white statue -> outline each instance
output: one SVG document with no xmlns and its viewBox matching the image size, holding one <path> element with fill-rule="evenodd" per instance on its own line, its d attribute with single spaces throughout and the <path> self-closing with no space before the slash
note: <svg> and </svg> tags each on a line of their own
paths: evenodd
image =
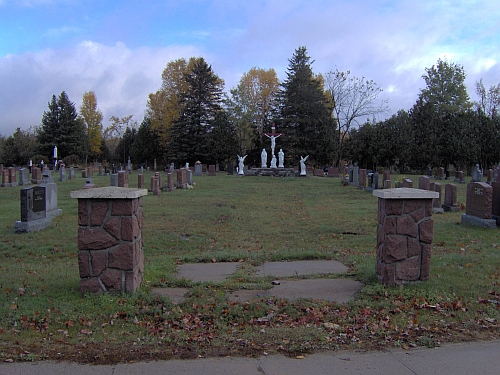
<svg viewBox="0 0 500 375">
<path fill-rule="evenodd" d="M 307 159 L 309 155 L 307 155 L 304 159 L 301 155 L 300 163 L 300 167 L 301 169 L 300 174 L 301 176 L 305 176 L 306 174 L 306 167 L 305 162 Z"/>
<path fill-rule="evenodd" d="M 282 135 L 280 134 L 277 136 L 272 135 L 270 136 L 266 134 L 265 133 L 266 137 L 267 137 L 271 139 L 271 147 L 272 153 L 274 156 L 274 152 L 276 143 L 276 138 L 277 138 Z"/>
<path fill-rule="evenodd" d="M 53 153 L 53 158 L 56 159 L 57 159 L 57 146 L 54 146 Z"/>
<path fill-rule="evenodd" d="M 185 169 L 189 169 L 189 162 L 186 162 L 185 167 Z"/>
<path fill-rule="evenodd" d="M 262 168 L 267 168 L 267 153 L 265 149 L 263 149 L 261 153 L 261 160 Z"/>
<path fill-rule="evenodd" d="M 244 161 L 247 156 L 248 155 L 246 155 L 242 157 L 238 155 L 237 154 L 239 164 L 238 165 L 238 175 L 244 175 Z"/>
<path fill-rule="evenodd" d="M 279 159 L 279 163 L 278 167 L 280 168 L 284 168 L 284 153 L 281 148 L 278 154 Z"/>
<path fill-rule="evenodd" d="M 277 163 L 277 160 L 274 154 L 272 156 L 270 168 L 277 168 L 276 161 Z"/>
</svg>

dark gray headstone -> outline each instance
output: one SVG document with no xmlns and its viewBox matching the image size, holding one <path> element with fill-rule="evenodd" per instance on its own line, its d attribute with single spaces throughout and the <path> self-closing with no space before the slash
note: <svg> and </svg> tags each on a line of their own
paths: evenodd
<svg viewBox="0 0 500 375">
<path fill-rule="evenodd" d="M 27 222 L 47 217 L 46 216 L 46 204 L 45 187 L 39 186 L 33 186 L 35 187 L 24 188 L 20 190 L 21 212 L 21 222 Z"/>
</svg>

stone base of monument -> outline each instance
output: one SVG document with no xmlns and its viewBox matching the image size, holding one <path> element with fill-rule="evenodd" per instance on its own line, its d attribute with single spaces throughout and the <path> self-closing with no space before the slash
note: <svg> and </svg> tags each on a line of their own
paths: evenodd
<svg viewBox="0 0 500 375">
<path fill-rule="evenodd" d="M 497 226 L 500 226 L 500 216 L 494 215 L 492 215 L 492 219 L 496 221 Z"/>
<path fill-rule="evenodd" d="M 47 217 L 52 218 L 54 218 L 62 215 L 62 209 L 55 209 L 46 212 Z"/>
<path fill-rule="evenodd" d="M 486 228 L 491 229 L 496 228 L 497 224 L 497 220 L 493 219 L 484 219 L 471 215 L 463 214 L 461 218 L 461 223 L 467 225 Z"/>
<path fill-rule="evenodd" d="M 244 172 L 244 176 L 261 176 L 282 177 L 299 177 L 299 172 L 293 168 L 252 168 Z"/>
<path fill-rule="evenodd" d="M 26 233 L 39 231 L 44 229 L 50 226 L 51 224 L 51 217 L 47 217 L 43 218 L 27 222 L 20 221 L 16 221 L 14 227 L 15 234 L 16 233 Z"/>
</svg>

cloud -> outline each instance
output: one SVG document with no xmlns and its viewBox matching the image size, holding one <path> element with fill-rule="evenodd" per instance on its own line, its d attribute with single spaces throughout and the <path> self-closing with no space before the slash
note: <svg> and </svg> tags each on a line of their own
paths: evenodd
<svg viewBox="0 0 500 375">
<path fill-rule="evenodd" d="M 59 50 L 47 49 L 37 53 L 28 53 L 21 55 L 8 55 L 0 59 L 0 129 L 0 134 L 11 134 L 17 126 L 24 129 L 34 125 L 39 125 L 43 114 L 51 97 L 65 91 L 78 110 L 84 91 L 95 91 L 99 109 L 103 112 L 105 127 L 110 116 L 122 117 L 131 114 L 140 123 L 144 115 L 148 94 L 159 89 L 161 82 L 161 73 L 168 62 L 178 58 L 202 55 L 199 50 L 191 46 L 156 48 L 143 47 L 133 50 L 128 48 L 124 43 L 108 46 L 91 41 L 85 41 L 68 50 Z"/>
</svg>

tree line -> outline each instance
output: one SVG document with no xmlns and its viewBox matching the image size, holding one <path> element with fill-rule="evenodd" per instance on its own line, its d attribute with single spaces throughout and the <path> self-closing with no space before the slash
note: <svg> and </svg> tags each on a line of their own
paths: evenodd
<svg viewBox="0 0 500 375">
<path fill-rule="evenodd" d="M 289 61 L 285 80 L 280 82 L 274 69 L 252 68 L 242 76 L 237 86 L 224 93 L 224 82 L 202 57 L 169 61 L 163 71 L 161 88 L 149 95 L 144 117 L 140 125 L 131 115 L 120 118 L 111 116 L 111 125 L 103 129 L 102 118 L 94 91 L 84 93 L 79 113 L 64 91 L 58 97 L 54 95 L 42 117 L 41 125 L 24 131 L 19 129 L 10 137 L 1 137 L 0 160 L 7 165 L 25 165 L 29 159 L 49 161 L 54 145 L 67 164 L 80 164 L 91 160 L 124 164 L 129 157 L 135 164 L 152 165 L 154 158 L 161 165 L 202 162 L 208 164 L 235 162 L 236 154 L 247 155 L 246 164 L 259 166 L 262 148 L 269 149 L 269 140 L 262 134 L 270 131 L 273 123 L 282 136 L 277 146 L 285 151 L 285 166 L 296 165 L 301 156 L 309 155 L 309 162 L 315 166 L 338 165 L 351 161 L 370 169 L 393 166 L 402 170 L 422 170 L 430 166 L 445 166 L 452 164 L 463 169 L 478 163 L 487 166 L 500 161 L 498 106 L 500 101 L 500 85 L 486 90 L 481 80 L 475 86 L 480 99 L 479 103 L 471 103 L 464 82 L 466 73 L 460 65 L 441 59 L 423 75 L 426 86 L 421 91 L 416 103 L 409 111 L 401 110 L 386 120 L 376 122 L 376 116 L 388 111 L 387 103 L 379 98 L 382 89 L 372 80 L 335 70 L 315 75 L 306 47 L 298 47 Z"/>
</svg>

